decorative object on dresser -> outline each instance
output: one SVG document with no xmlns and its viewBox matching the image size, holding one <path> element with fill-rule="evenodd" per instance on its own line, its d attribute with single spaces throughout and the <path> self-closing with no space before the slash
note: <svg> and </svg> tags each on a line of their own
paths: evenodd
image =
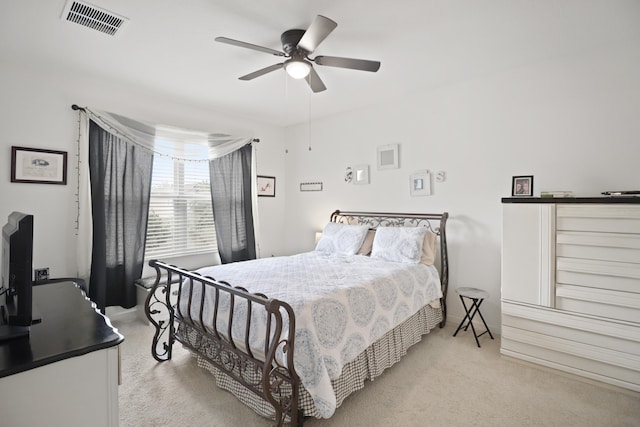
<svg viewBox="0 0 640 427">
<path fill-rule="evenodd" d="M 214 375 L 219 386 L 228 390 L 261 415 L 274 418 L 279 426 L 287 422 L 300 426 L 304 416 L 328 419 L 347 396 L 394 364 L 414 344 L 437 325 L 444 326 L 446 318 L 446 296 L 448 285 L 448 257 L 445 226 L 449 214 L 412 214 L 334 211 L 314 251 L 287 257 L 274 257 L 210 267 L 191 272 L 157 261 L 150 262 L 159 276 L 146 301 L 146 315 L 156 328 L 151 353 L 158 361 L 170 360 L 173 342 L 177 340 L 193 351 L 199 363 Z M 168 286 L 161 283 L 173 282 L 177 278 L 177 284 Z M 295 284 L 304 282 L 304 290 Z"/>
<path fill-rule="evenodd" d="M 607 196 L 625 196 L 636 197 L 640 197 L 640 190 L 628 190 L 626 191 L 607 191 L 600 193 Z"/>
<path fill-rule="evenodd" d="M 557 191 L 541 191 L 540 196 L 542 198 L 561 198 L 574 197 L 574 195 L 572 191 L 559 191 L 555 190 Z"/>
<path fill-rule="evenodd" d="M 513 176 L 512 181 L 512 196 L 517 197 L 522 197 L 533 196 L 533 176 L 529 175 L 530 176 Z"/>
<path fill-rule="evenodd" d="M 67 177 L 67 152 L 61 151 L 12 146 L 11 165 L 11 182 L 24 183 L 57 184 L 66 185 Z"/>
<path fill-rule="evenodd" d="M 584 198 L 578 197 L 562 199 L 537 198 L 529 199 L 503 198 L 502 289 L 502 329 L 501 350 L 502 354 L 640 392 L 640 198 L 604 197 Z"/>
</svg>

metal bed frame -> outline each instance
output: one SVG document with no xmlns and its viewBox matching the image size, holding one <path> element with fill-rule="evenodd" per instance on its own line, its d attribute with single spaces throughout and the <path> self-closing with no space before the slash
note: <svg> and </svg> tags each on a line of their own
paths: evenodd
<svg viewBox="0 0 640 427">
<path fill-rule="evenodd" d="M 155 328 L 151 351 L 154 358 L 161 363 L 172 358 L 172 346 L 177 341 L 199 355 L 216 368 L 271 404 L 275 411 L 275 417 L 278 427 L 289 421 L 292 426 L 302 425 L 304 414 L 299 408 L 301 381 L 294 368 L 295 328 L 295 316 L 290 304 L 259 293 L 251 293 L 245 289 L 153 259 L 148 264 L 155 268 L 157 277 L 147 297 L 145 308 L 146 315 Z M 435 214 L 387 213 L 346 211 L 337 210 L 331 214 L 330 220 L 337 223 L 366 224 L 372 229 L 384 226 L 424 226 L 439 236 L 440 276 L 443 296 L 441 302 L 443 315 L 440 327 L 444 327 L 446 320 L 446 298 L 448 286 L 448 256 L 446 240 L 446 223 L 449 213 Z M 252 309 L 255 305 L 263 308 L 266 314 L 266 336 L 263 356 L 257 357 L 249 347 Z M 233 326 L 233 307 L 241 301 L 246 301 L 247 307 L 246 327 L 243 334 L 244 348 L 240 348 L 231 338 Z M 231 304 L 227 318 L 228 329 L 223 332 L 204 326 L 208 324 L 216 325 L 218 320 L 218 300 L 220 295 L 228 295 Z M 212 319 L 204 319 L 203 309 L 206 292 L 214 292 L 215 302 Z M 194 297 L 193 291 L 196 283 L 202 286 L 201 297 Z M 182 288 L 185 283 L 190 285 L 188 295 L 183 295 Z M 187 309 L 180 301 L 188 297 Z M 288 331 L 283 337 L 282 333 L 288 323 Z M 192 310 L 194 302 L 199 309 Z M 279 351 L 284 357 L 275 357 Z M 200 298 L 199 302 L 193 298 Z"/>
</svg>

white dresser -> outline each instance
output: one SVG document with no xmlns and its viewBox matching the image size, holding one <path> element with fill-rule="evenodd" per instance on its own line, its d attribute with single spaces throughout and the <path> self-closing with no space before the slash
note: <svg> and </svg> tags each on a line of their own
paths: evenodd
<svg viewBox="0 0 640 427">
<path fill-rule="evenodd" d="M 33 287 L 33 302 L 43 321 L 31 326 L 29 336 L 0 342 L 0 425 L 14 427 L 50 426 L 79 427 L 115 427 L 119 425 L 119 400 L 118 396 L 119 370 L 119 346 L 124 338 L 96 308 L 74 282 L 60 282 Z"/>
<path fill-rule="evenodd" d="M 619 198 L 574 198 L 570 199 L 510 198 L 503 199 L 502 276 L 502 334 L 501 353 L 506 355 L 640 392 L 640 198 Z"/>
</svg>

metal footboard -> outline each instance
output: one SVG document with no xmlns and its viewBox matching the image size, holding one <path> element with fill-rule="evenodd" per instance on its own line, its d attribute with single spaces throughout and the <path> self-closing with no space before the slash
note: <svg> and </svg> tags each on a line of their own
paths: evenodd
<svg viewBox="0 0 640 427">
<path fill-rule="evenodd" d="M 293 357 L 294 352 L 295 318 L 293 310 L 287 303 L 258 294 L 249 293 L 246 289 L 232 286 L 226 282 L 203 276 L 157 260 L 148 262 L 156 271 L 156 280 L 148 295 L 145 306 L 146 315 L 155 328 L 152 344 L 152 356 L 160 362 L 171 359 L 173 342 L 178 341 L 203 357 L 210 363 L 274 406 L 277 425 L 283 425 L 285 421 L 301 426 L 302 416 L 298 408 L 300 380 L 294 368 Z M 250 347 L 250 337 L 252 333 L 252 314 L 264 310 L 266 329 L 262 354 L 256 356 L 256 350 Z M 235 307 L 246 304 L 245 328 L 239 339 L 234 323 L 240 322 Z M 230 304 L 227 314 L 223 315 L 219 309 L 221 299 Z M 223 316 L 226 330 L 221 331 L 211 325 L 218 325 L 219 316 Z M 205 300 L 213 296 L 213 307 L 205 311 Z M 251 380 L 259 373 L 260 381 Z"/>
</svg>

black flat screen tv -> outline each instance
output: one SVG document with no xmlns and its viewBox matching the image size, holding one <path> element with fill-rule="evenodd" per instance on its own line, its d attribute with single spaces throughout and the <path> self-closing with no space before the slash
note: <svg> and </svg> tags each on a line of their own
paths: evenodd
<svg viewBox="0 0 640 427">
<path fill-rule="evenodd" d="M 8 217 L 8 221 L 2 229 L 2 280 L 0 286 L 0 303 L 0 341 L 29 335 L 29 326 L 33 323 L 32 310 L 32 284 L 33 234 L 33 215 L 13 211 Z"/>
</svg>

